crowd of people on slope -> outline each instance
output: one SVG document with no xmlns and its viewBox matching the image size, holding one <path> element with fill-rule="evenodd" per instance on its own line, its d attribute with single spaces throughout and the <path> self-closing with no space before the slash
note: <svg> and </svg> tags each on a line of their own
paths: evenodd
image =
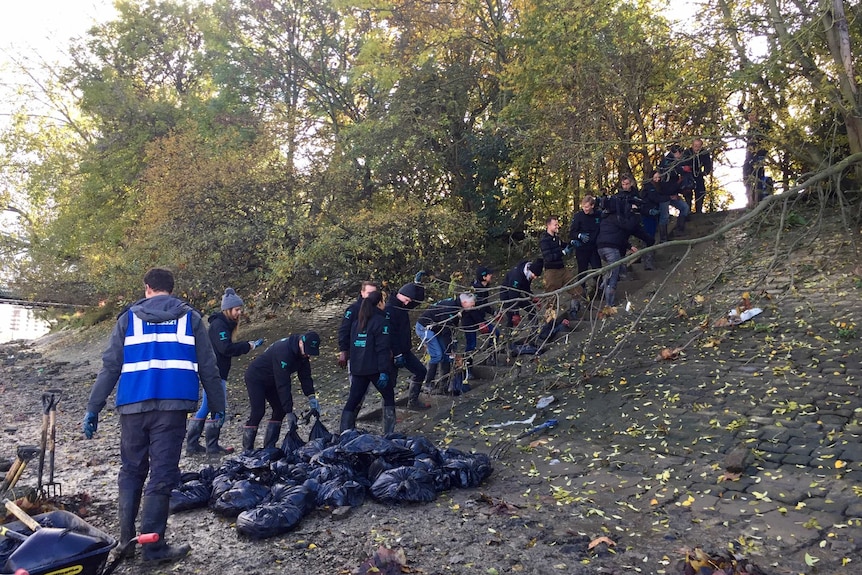
<svg viewBox="0 0 862 575">
<path fill-rule="evenodd" d="M 497 303 L 491 300 L 494 269 L 481 265 L 469 290 L 429 305 L 413 324 L 409 313 L 426 300 L 423 271 L 386 300 L 376 284 L 363 281 L 358 299 L 345 310 L 338 332 L 338 365 L 348 371 L 349 389 L 339 422 L 339 431 L 352 430 L 368 389 L 373 386 L 383 398 L 383 434 L 393 433 L 396 424 L 395 391 L 399 369 L 410 371 L 407 408 L 416 411 L 431 407 L 420 399 L 421 393 L 460 393 L 452 376 L 456 330 L 465 335 L 464 373 L 468 380 L 480 333 L 496 339 L 504 328 L 514 329 L 537 308 L 532 282 L 544 274 L 545 298 L 553 297 L 545 338 L 561 327 L 557 313 L 577 313 L 588 293 L 572 280 L 582 279 L 589 269 L 619 261 L 632 247 L 630 238 L 637 237 L 646 245 L 668 240 L 669 206 L 678 209 L 675 233 L 682 233 L 690 211 L 701 212 L 705 193 L 704 179 L 713 166 L 699 139 L 688 151 L 674 145 L 639 193 L 630 174 L 621 176 L 617 193 L 598 199 L 586 195 L 571 222 L 568 241 L 561 238 L 559 217 L 549 217 L 539 240 L 541 257 L 521 260 L 504 275 Z M 88 440 L 98 431 L 99 415 L 113 391 L 121 430 L 118 510 L 121 545 L 133 540 L 139 513 L 142 532 L 159 533 L 159 541 L 143 547 L 144 561 L 169 561 L 185 556 L 191 548 L 186 544 L 172 545 L 164 541 L 171 491 L 180 481 L 179 463 L 184 443 L 186 453 L 220 455 L 234 451 L 218 444 L 227 408 L 227 382 L 233 358 L 249 353 L 264 344 L 264 340 L 234 341 L 245 304 L 233 288 L 225 289 L 219 312 L 209 316 L 208 328 L 199 312 L 173 295 L 174 277 L 168 269 L 153 268 L 144 275 L 144 297 L 120 313 L 103 356 L 103 365 L 92 388 L 81 428 Z M 315 330 L 278 339 L 249 363 L 244 375 L 250 410 L 242 434 L 242 449 L 252 451 L 268 404 L 272 410 L 263 435 L 263 447 L 276 447 L 285 421 L 291 429 L 298 424 L 290 381 L 295 373 L 311 413 L 320 414 L 309 358 L 320 354 L 321 338 Z M 603 278 L 602 301 L 613 306 L 620 267 L 613 267 Z M 429 358 L 426 365 L 414 354 L 412 334 L 416 333 Z M 573 251 L 577 264 L 577 275 L 565 263 Z M 655 266 L 650 252 L 642 259 L 646 268 Z"/>
</svg>

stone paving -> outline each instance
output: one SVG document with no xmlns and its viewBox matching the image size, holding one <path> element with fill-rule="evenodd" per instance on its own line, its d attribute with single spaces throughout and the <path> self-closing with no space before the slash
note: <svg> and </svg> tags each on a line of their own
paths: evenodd
<svg viewBox="0 0 862 575">
<path fill-rule="evenodd" d="M 824 229 L 814 245 L 798 245 L 792 257 L 772 260 L 767 255 L 775 231 L 767 228 L 743 237 L 731 234 L 698 249 L 678 273 L 683 279 L 664 291 L 607 369 L 583 382 L 568 376 L 589 328 L 584 326 L 536 362 L 519 361 L 519 386 L 506 386 L 492 380 L 451 405 L 451 415 L 438 430 L 463 421 L 467 434 L 486 434 L 489 447 L 510 433 L 482 429 L 491 418 L 519 420 L 536 412 L 536 424 L 551 416 L 560 420 L 559 428 L 530 445 L 524 439 L 503 459 L 502 466 L 524 480 L 524 500 L 537 505 L 555 505 L 567 530 L 603 534 L 619 541 L 620 561 L 648 573 L 675 573 L 672 554 L 681 547 L 732 548 L 753 557 L 764 571 L 779 573 L 857 573 L 862 567 L 862 400 L 859 389 L 862 370 L 859 333 L 850 328 L 862 324 L 861 279 L 851 274 L 852 251 L 838 229 Z M 594 344 L 587 346 L 587 368 L 619 340 L 653 294 L 656 280 L 628 295 L 635 310 L 597 321 Z M 763 314 L 734 328 L 708 328 L 673 362 L 655 359 L 662 346 L 673 348 L 692 340 L 698 326 L 711 325 L 747 293 Z M 726 458 L 733 449 L 749 456 L 740 475 L 725 474 Z M 548 409 L 536 410 L 534 401 L 551 392 L 558 399 Z M 658 258 L 665 270 L 681 256 L 679 248 Z M 704 234 L 719 221 L 702 218 L 694 233 Z M 513 371 L 499 370 L 496 377 L 507 382 Z M 718 274 L 727 259 L 736 261 Z"/>
</svg>

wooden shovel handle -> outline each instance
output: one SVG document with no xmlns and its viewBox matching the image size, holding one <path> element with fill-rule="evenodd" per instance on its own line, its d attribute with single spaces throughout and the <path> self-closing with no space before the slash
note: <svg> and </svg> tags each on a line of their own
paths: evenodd
<svg viewBox="0 0 862 575">
<path fill-rule="evenodd" d="M 40 530 L 42 526 L 16 504 L 12 501 L 8 499 L 4 501 L 5 508 L 14 515 L 32 531 L 34 532 Z"/>
</svg>

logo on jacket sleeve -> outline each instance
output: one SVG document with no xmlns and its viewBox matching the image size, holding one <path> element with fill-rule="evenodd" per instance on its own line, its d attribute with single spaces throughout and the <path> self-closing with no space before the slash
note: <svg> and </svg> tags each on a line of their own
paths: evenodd
<svg viewBox="0 0 862 575">
<path fill-rule="evenodd" d="M 221 341 L 224 341 L 228 339 L 228 337 L 227 332 L 223 331 L 222 331 L 220 332 L 219 333 L 219 337 Z"/>
</svg>

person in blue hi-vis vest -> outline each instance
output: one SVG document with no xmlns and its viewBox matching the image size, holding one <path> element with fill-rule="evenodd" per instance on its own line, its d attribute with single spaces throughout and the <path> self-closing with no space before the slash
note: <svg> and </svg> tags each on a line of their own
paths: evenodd
<svg viewBox="0 0 862 575">
<path fill-rule="evenodd" d="M 135 525 L 139 509 L 141 517 L 140 533 L 159 533 L 159 541 L 143 546 L 143 561 L 171 561 L 184 557 L 191 550 L 188 544 L 168 545 L 165 539 L 171 490 L 180 482 L 179 462 L 186 433 L 187 414 L 197 409 L 200 383 L 204 387 L 214 419 L 223 421 L 226 402 L 213 349 L 200 314 L 185 302 L 173 296 L 174 276 L 168 269 L 153 268 L 144 275 L 145 298 L 136 302 L 120 314 L 103 357 L 103 365 L 92 388 L 83 423 L 83 433 L 90 440 L 98 430 L 98 415 L 105 406 L 110 395 L 116 387 L 116 405 L 121 431 L 121 466 L 118 476 L 118 514 L 120 525 L 120 544 L 126 544 L 137 532 Z"/>
</svg>

